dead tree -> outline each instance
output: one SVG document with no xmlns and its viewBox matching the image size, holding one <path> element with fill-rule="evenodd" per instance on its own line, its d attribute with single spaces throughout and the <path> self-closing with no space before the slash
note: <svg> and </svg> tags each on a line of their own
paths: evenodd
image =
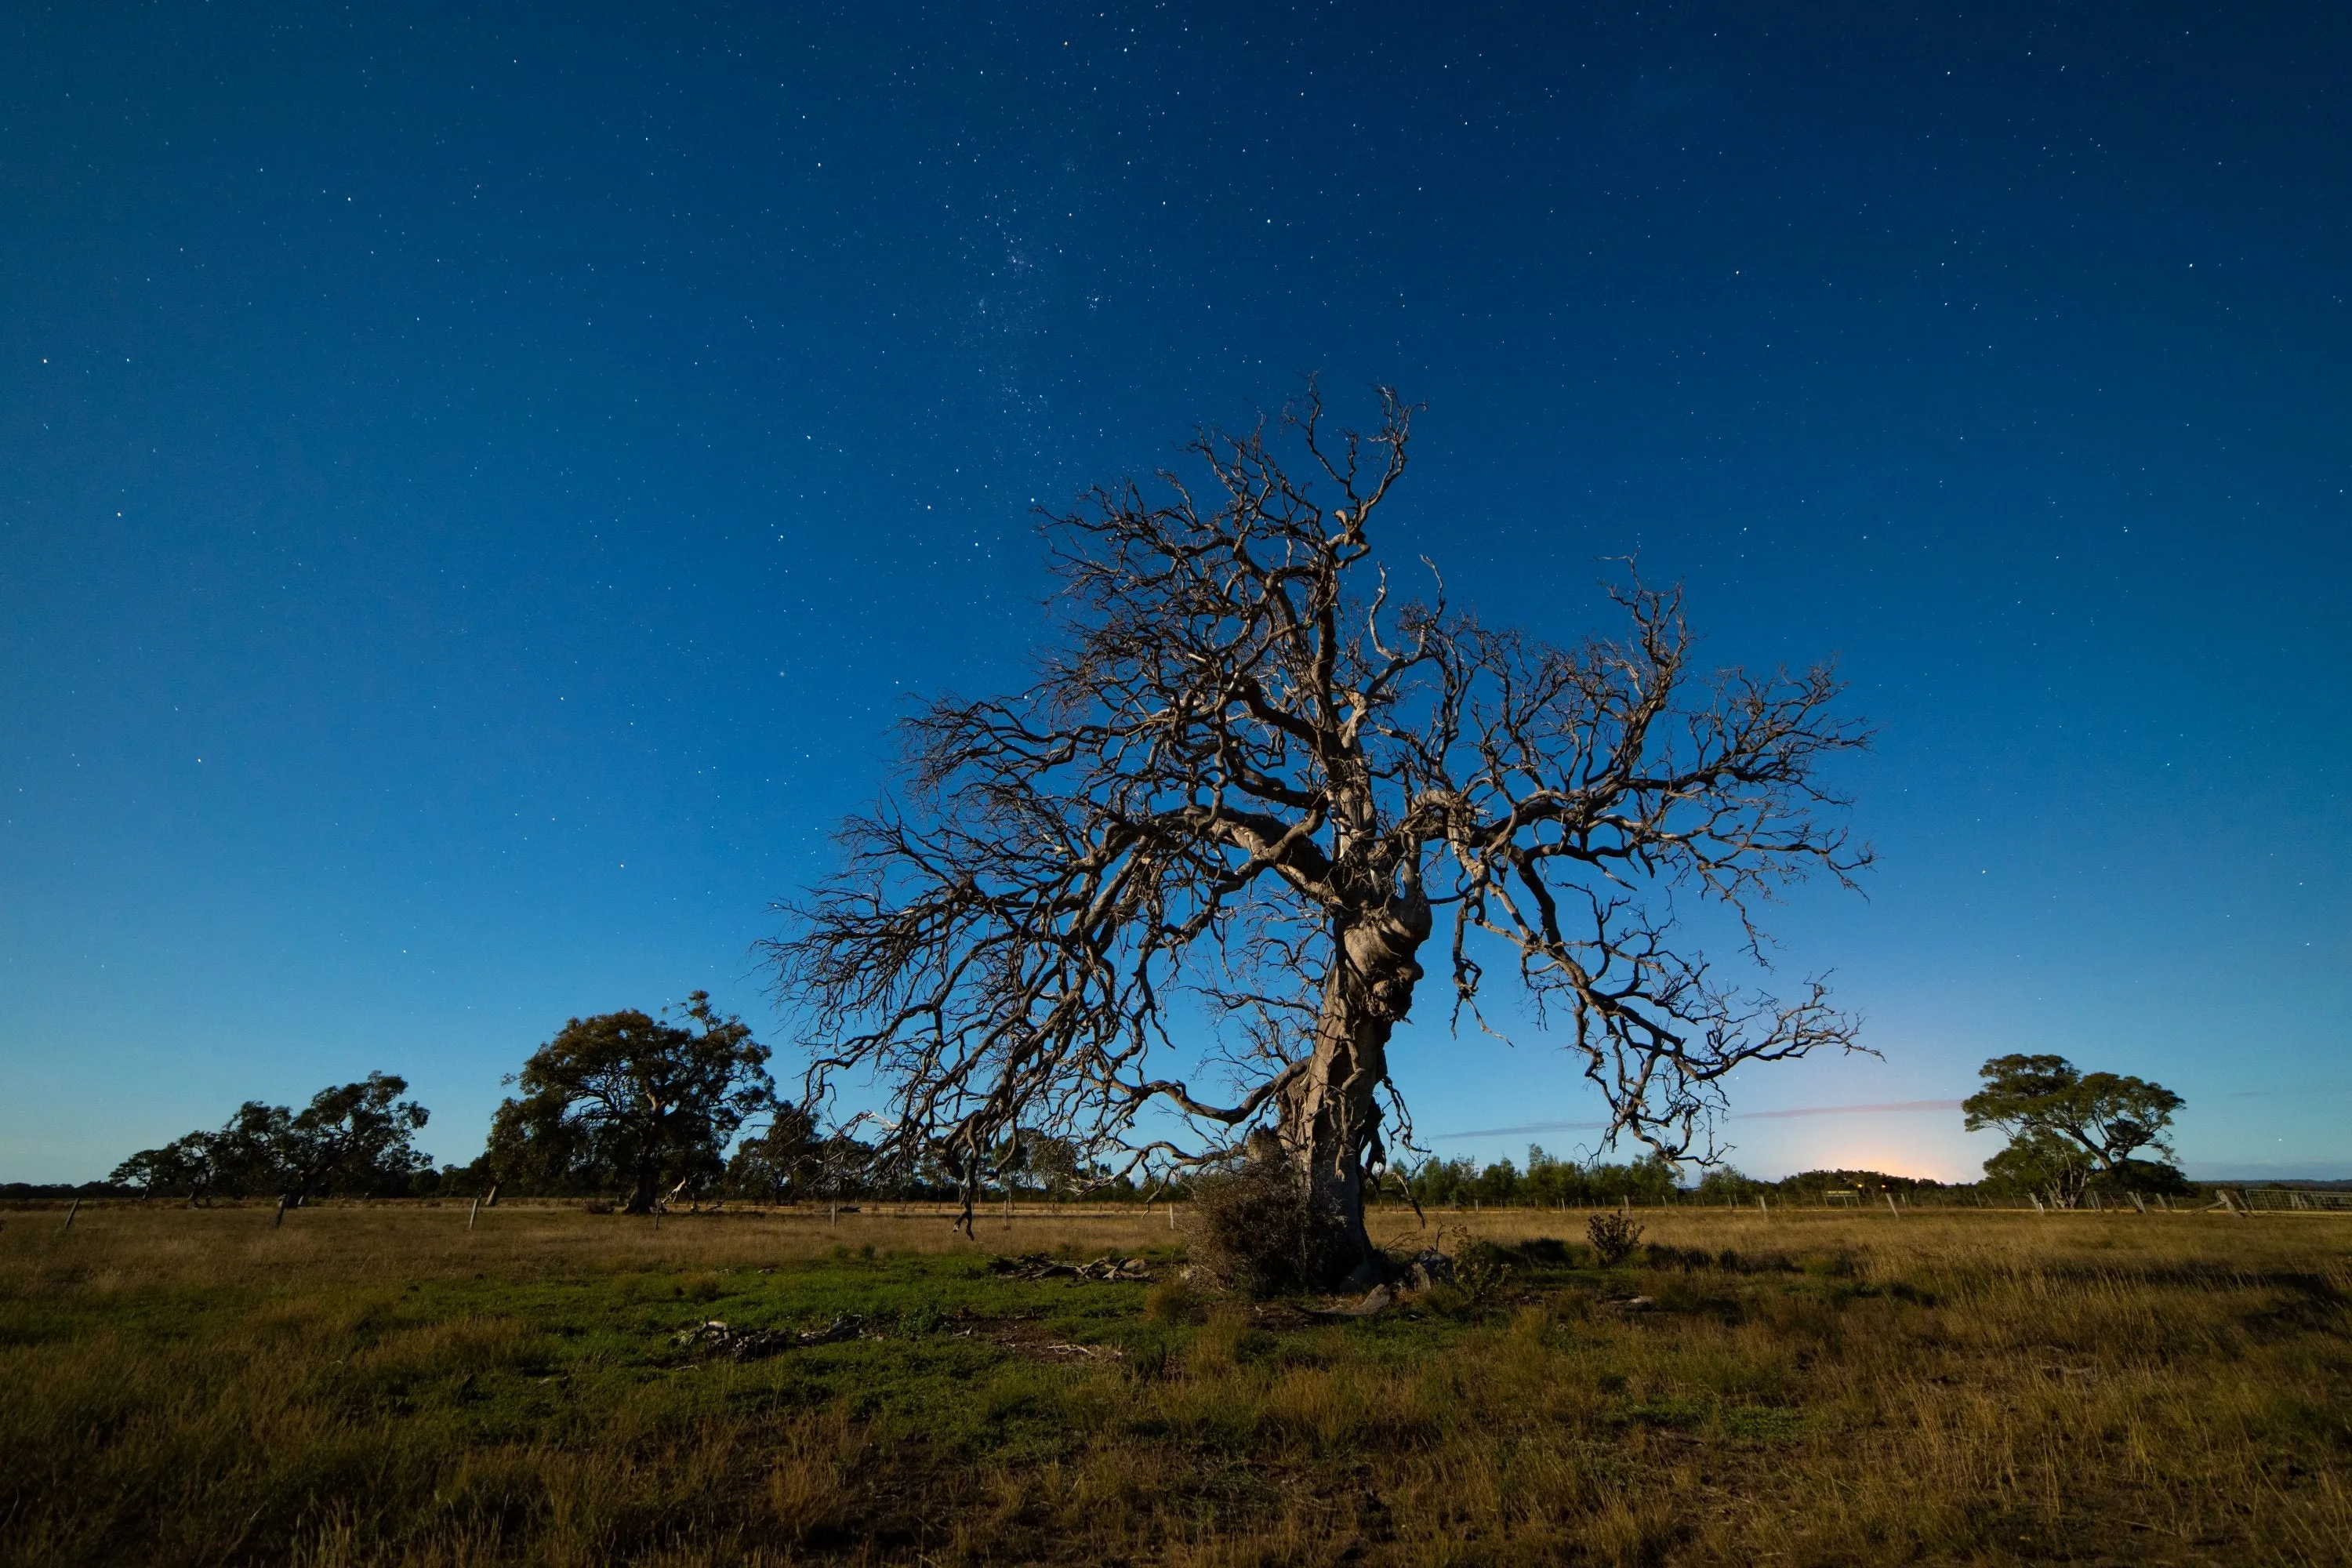
<svg viewBox="0 0 2352 1568">
<path fill-rule="evenodd" d="M 1766 942 L 1752 917 L 1786 883 L 1820 872 L 1845 884 L 1869 855 L 1850 847 L 1822 764 L 1865 738 L 1832 708 L 1841 688 L 1827 667 L 1769 677 L 1694 671 L 1679 591 L 1647 588 L 1628 570 L 1611 595 L 1628 623 L 1618 637 L 1559 647 L 1449 607 L 1433 567 L 1431 596 L 1401 603 L 1373 553 L 1374 520 L 1405 471 L 1411 409 L 1385 390 L 1378 431 L 1331 437 L 1312 391 L 1271 430 L 1201 434 L 1188 447 L 1206 483 L 1163 472 L 1156 497 L 1132 483 L 1097 489 L 1048 527 L 1062 583 L 1060 643 L 1020 697 L 938 700 L 906 722 L 903 789 L 844 826 L 845 869 L 784 912 L 786 933 L 768 946 L 782 992 L 812 1026 L 811 1094 L 852 1073 L 887 1091 L 885 1161 L 945 1160 L 973 1193 L 992 1145 L 1024 1126 L 1164 1167 L 1231 1157 L 1265 1130 L 1340 1225 L 1359 1276 L 1376 1268 L 1361 1219 L 1365 1177 L 1383 1166 L 1382 1105 L 1402 1115 L 1385 1052 L 1423 976 L 1423 950 L 1439 935 L 1457 1025 L 1477 1014 L 1490 963 L 1506 963 L 1610 1109 L 1609 1134 L 1706 1158 L 1727 1072 L 1854 1041 L 1817 979 L 1781 1001 L 1719 982 L 1675 921 L 1676 891 L 1727 909 L 1759 965 Z M 1225 1068 L 1226 1095 L 1204 1087 L 1211 1067 Z"/>
</svg>

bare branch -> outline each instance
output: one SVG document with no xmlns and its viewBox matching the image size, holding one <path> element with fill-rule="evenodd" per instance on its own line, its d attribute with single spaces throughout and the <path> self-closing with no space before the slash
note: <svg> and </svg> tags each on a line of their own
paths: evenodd
<svg viewBox="0 0 2352 1568">
<path fill-rule="evenodd" d="M 1677 892 L 1728 910 L 1759 966 L 1769 943 L 1758 917 L 1790 884 L 1817 874 L 1846 886 L 1870 858 L 1849 843 L 1825 768 L 1867 736 L 1838 713 L 1834 673 L 1696 673 L 1679 590 L 1648 587 L 1629 564 L 1609 593 L 1626 620 L 1621 636 L 1564 647 L 1485 625 L 1435 599 L 1397 604 L 1370 549 L 1376 516 L 1404 473 L 1412 408 L 1383 389 L 1374 431 L 1329 433 L 1313 385 L 1271 428 L 1199 433 L 1186 448 L 1206 482 L 1168 477 L 1158 500 L 1132 482 L 1097 488 L 1046 526 L 1061 583 L 1062 638 L 1019 698 L 939 701 L 907 721 L 903 792 L 844 828 L 845 869 L 786 913 L 789 932 L 767 948 L 782 993 L 809 1020 L 811 1104 L 846 1073 L 877 1083 L 889 1101 L 881 1157 L 904 1163 L 960 1149 L 963 1171 L 1014 1127 L 1149 1152 L 1151 1169 L 1171 1169 L 1181 1121 L 1220 1151 L 1258 1121 L 1342 1199 L 1358 1201 L 1365 1160 L 1380 1155 L 1388 1034 L 1408 1014 L 1436 909 L 1453 909 L 1448 959 L 1454 1012 L 1475 1019 L 1490 973 L 1511 972 L 1605 1100 L 1617 1132 L 1672 1153 L 1706 1151 L 1731 1069 L 1855 1042 L 1818 981 L 1786 1001 L 1717 981 L 1675 924 Z M 1189 1057 L 1232 1078 L 1229 1095 L 1198 1091 L 1167 1064 Z M 1287 440 L 1307 461 L 1295 473 L 1277 450 Z"/>
</svg>

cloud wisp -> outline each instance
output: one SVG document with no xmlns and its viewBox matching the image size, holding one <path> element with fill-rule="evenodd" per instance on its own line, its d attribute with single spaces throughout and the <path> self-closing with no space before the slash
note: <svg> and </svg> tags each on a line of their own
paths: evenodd
<svg viewBox="0 0 2352 1568">
<path fill-rule="evenodd" d="M 1803 1107 L 1736 1113 L 1727 1120 L 1776 1120 L 1845 1114 L 1863 1114 L 1957 1110 L 1962 1106 L 1959 1099 L 1862 1104 Z M 1602 1131 L 1610 1125 L 1604 1121 L 1554 1121 L 1507 1127 L 1456 1131 L 1430 1135 L 1433 1142 L 1563 1131 Z"/>
</svg>

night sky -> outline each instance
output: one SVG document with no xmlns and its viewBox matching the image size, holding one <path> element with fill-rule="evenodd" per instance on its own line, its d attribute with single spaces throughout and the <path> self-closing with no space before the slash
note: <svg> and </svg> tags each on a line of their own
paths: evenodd
<svg viewBox="0 0 2352 1568">
<path fill-rule="evenodd" d="M 1196 421 L 1244 422 L 1318 374 L 1336 413 L 1369 420 L 1376 382 L 1426 404 L 1383 552 L 1438 561 L 1455 602 L 1565 641 L 1609 625 L 1606 557 L 1685 582 L 1711 661 L 1840 661 L 1878 746 L 1840 775 L 1881 858 L 1860 897 L 1809 885 L 1776 914 L 1785 978 L 1825 968 L 1882 1054 L 1744 1073 L 1738 1112 L 1957 1100 L 1988 1055 L 2030 1049 L 2157 1078 L 2189 1097 L 2178 1142 L 2191 1174 L 2352 1175 L 2348 484 L 2352 484 L 2352 13 L 2336 5 L 1699 7 L 1023 7 L 119 5 L 13 5 L 0 46 L 0 1180 L 84 1180 L 182 1131 L 383 1068 L 411 1079 L 440 1159 L 471 1159 L 506 1075 L 571 1016 L 712 994 L 786 1046 L 751 951 L 782 899 L 831 868 L 830 824 L 876 795 L 908 695 L 1019 684 L 1049 585 L 1030 507 L 1165 463 Z M 1449 1037 L 1428 1005 L 1395 1064 L 1428 1146 L 1448 1154 L 1584 1151 L 1596 1108 L 1555 1046 Z M 1761 1174 L 1837 1163 L 1966 1180 L 1993 1146 L 1943 1109 L 1735 1120 L 1733 1161 Z"/>
</svg>

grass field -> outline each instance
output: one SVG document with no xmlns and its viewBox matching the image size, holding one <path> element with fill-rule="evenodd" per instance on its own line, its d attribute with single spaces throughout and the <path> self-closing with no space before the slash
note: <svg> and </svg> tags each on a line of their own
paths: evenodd
<svg viewBox="0 0 2352 1568">
<path fill-rule="evenodd" d="M 1178 1273 L 1164 1217 L 986 1220 L 974 1246 L 934 1218 L 721 1215 L 646 1220 L 501 1206 L 468 1233 L 464 1207 L 331 1207 L 294 1213 L 129 1207 L 8 1213 L 0 1230 L 0 1561 L 10 1564 L 801 1563 L 2334 1563 L 2352 1562 L 2352 1218 L 2321 1215 L 1752 1215 L 1679 1209 L 1640 1215 L 1678 1258 L 1599 1270 L 1581 1251 L 1528 1248 L 1483 1299 L 1446 1290 L 1360 1321 L 1197 1298 L 1181 1285 L 1006 1279 L 988 1270 L 990 1253 L 1145 1256 L 1164 1281 Z M 741 1363 L 695 1358 L 672 1336 L 709 1317 L 740 1326 L 816 1327 L 857 1313 L 870 1335 Z M 1502 1242 L 1582 1235 L 1583 1215 L 1525 1211 L 1444 1218 Z"/>
</svg>

